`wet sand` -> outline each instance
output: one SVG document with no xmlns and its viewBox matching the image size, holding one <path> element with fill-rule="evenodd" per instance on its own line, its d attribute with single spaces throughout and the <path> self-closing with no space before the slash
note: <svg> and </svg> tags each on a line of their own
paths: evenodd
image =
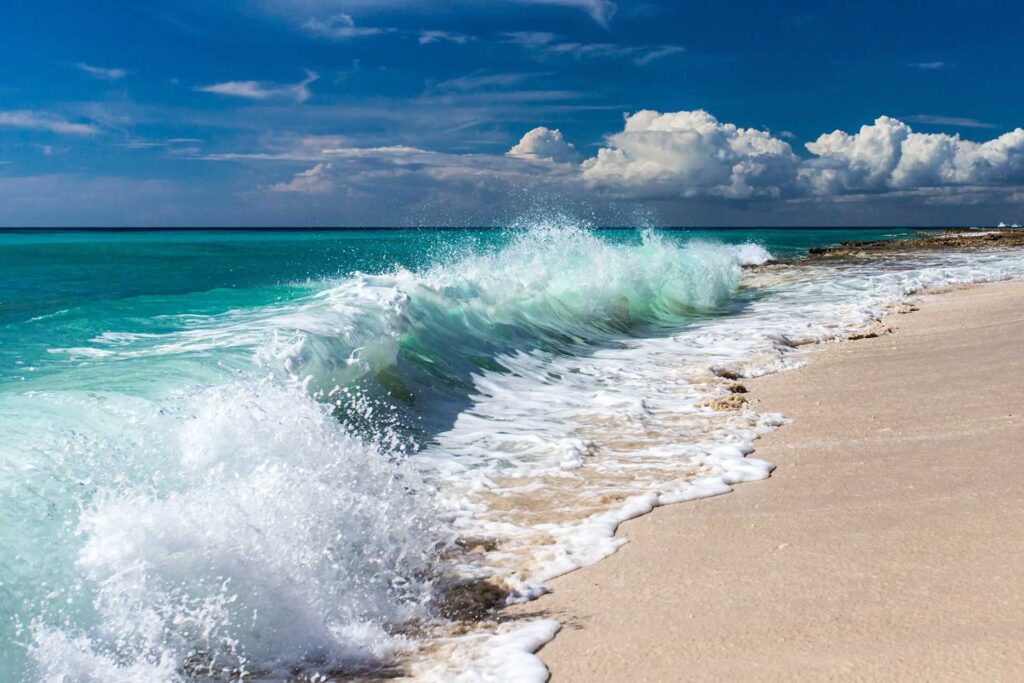
<svg viewBox="0 0 1024 683">
<path fill-rule="evenodd" d="M 756 455 L 779 466 L 769 481 L 742 485 L 728 495 L 658 509 L 619 528 L 629 543 L 607 560 L 552 581 L 552 593 L 513 612 L 559 619 L 565 627 L 539 654 L 557 681 L 800 680 L 843 679 L 880 680 L 1021 680 L 1024 663 L 1024 283 L 1004 283 L 921 297 L 918 312 L 886 318 L 895 334 L 825 346 L 810 354 L 808 367 L 746 382 L 756 410 L 783 413 L 797 421 L 759 440 Z"/>
</svg>

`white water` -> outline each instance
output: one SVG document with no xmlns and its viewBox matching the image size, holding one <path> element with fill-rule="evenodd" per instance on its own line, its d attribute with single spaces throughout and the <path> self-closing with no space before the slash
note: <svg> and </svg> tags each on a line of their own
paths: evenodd
<svg viewBox="0 0 1024 683">
<path fill-rule="evenodd" d="M 479 399 L 472 412 L 440 440 L 443 452 L 488 450 L 521 454 L 497 479 L 493 470 L 474 472 L 460 457 L 442 462 L 448 477 L 471 481 L 490 498 L 526 493 L 533 498 L 585 503 L 613 490 L 593 471 L 626 475 L 615 480 L 614 491 L 629 494 L 623 502 L 578 520 L 552 524 L 520 524 L 521 516 L 466 504 L 467 514 L 458 521 L 463 533 L 501 537 L 504 546 L 484 557 L 514 589 L 509 602 L 536 597 L 550 578 L 604 558 L 624 543 L 613 535 L 618 524 L 661 505 L 726 493 L 737 483 L 768 477 L 772 465 L 746 456 L 753 451 L 756 436 L 785 422 L 782 416 L 744 412 L 720 414 L 700 407 L 715 388 L 694 383 L 712 367 L 728 367 L 746 378 L 802 365 L 802 344 L 838 339 L 871 326 L 894 304 L 923 289 L 1024 277 L 1024 258 L 1018 253 L 970 253 L 908 258 L 898 263 L 792 269 L 752 275 L 749 283 L 772 290 L 738 315 L 707 321 L 669 338 L 634 340 L 625 348 L 553 363 L 521 356 L 516 361 L 522 380 L 497 386 L 482 378 L 478 381 Z M 508 626 L 501 626 L 487 639 L 474 635 L 458 645 L 476 654 L 453 656 L 443 666 L 424 669 L 431 679 L 487 680 L 491 644 L 500 651 Z M 581 378 L 578 384 L 551 386 L 539 372 L 543 370 Z M 546 671 L 534 672 L 533 663 L 524 664 L 515 680 L 546 680 Z M 503 417 L 501 432 L 483 432 L 482 424 Z M 544 445 L 531 443 L 530 434 L 545 433 Z M 626 435 L 628 449 L 614 447 Z"/>
<path fill-rule="evenodd" d="M 164 680 L 175 678 L 186 654 L 200 650 L 213 658 L 192 662 L 199 671 L 285 671 L 304 663 L 317 667 L 372 665 L 405 649 L 409 644 L 383 631 L 383 625 L 426 616 L 425 606 L 432 596 L 430 581 L 438 548 L 447 538 L 438 527 L 429 488 L 381 451 L 345 433 L 326 407 L 311 400 L 297 387 L 266 381 L 221 385 L 182 399 L 173 413 L 147 405 L 110 405 L 138 429 L 134 452 L 117 453 L 107 465 L 124 470 L 100 489 L 79 518 L 73 538 L 80 539 L 74 565 L 81 586 L 60 587 L 45 597 L 50 604 L 76 599 L 82 587 L 89 587 L 94 626 L 80 629 L 54 626 L 40 620 L 30 626 L 40 678 L 71 681 Z M 167 473 L 139 481 L 129 481 L 136 468 Z M 71 451 L 69 458 L 88 454 L 89 450 Z M 62 399 L 60 410 L 75 409 Z"/>
<path fill-rule="evenodd" d="M 539 595 L 547 578 L 603 558 L 621 545 L 613 535 L 618 523 L 658 505 L 727 492 L 733 484 L 766 477 L 772 466 L 749 456 L 757 435 L 780 424 L 780 416 L 711 411 L 701 404 L 725 390 L 708 369 L 727 367 L 746 377 L 800 364 L 798 343 L 833 339 L 870 324 L 892 303 L 923 287 L 1024 276 L 1024 263 L 1017 254 L 946 254 L 885 264 L 787 269 L 741 276 L 740 267 L 768 258 L 761 248 L 695 244 L 685 249 L 650 238 L 639 248 L 614 247 L 578 231 L 550 229 L 533 234 L 499 253 L 461 258 L 429 272 L 356 277 L 299 302 L 198 320 L 183 332 L 139 338 L 111 331 L 86 348 L 55 352 L 125 364 L 156 359 L 199 377 L 190 367 L 221 358 L 220 382 L 191 383 L 152 395 L 53 391 L 4 396 L 0 411 L 13 429 L 14 463 L 34 484 L 17 492 L 57 543 L 27 543 L 19 562 L 48 568 L 22 633 L 39 679 L 85 681 L 176 680 L 184 670 L 261 673 L 348 671 L 389 662 L 415 651 L 419 642 L 401 634 L 404 626 L 444 627 L 433 608 L 437 580 L 453 571 L 501 580 L 516 601 Z M 470 386 L 450 423 L 420 452 L 408 458 L 379 403 L 363 400 L 350 383 L 396 364 L 407 336 L 418 333 L 428 371 Z M 544 622 L 456 640 L 474 654 L 442 662 L 414 660 L 413 671 L 442 680 L 537 680 L 545 670 L 529 653 L 556 630 Z M 729 315 L 696 320 L 682 329 L 677 316 L 711 311 L 728 302 L 741 282 L 759 292 Z M 439 559 L 456 535 L 493 538 L 496 548 L 448 561 Z M 372 437 L 352 435 L 331 413 L 338 407 L 381 426 Z M 673 320 L 672 336 L 611 334 L 629 324 Z M 490 354 L 500 370 L 458 367 L 448 352 Z M 549 343 L 500 345 L 509 330 Z M 589 347 L 571 339 L 603 336 L 606 342 Z M 124 367 L 162 373 L 169 365 Z"/>
</svg>

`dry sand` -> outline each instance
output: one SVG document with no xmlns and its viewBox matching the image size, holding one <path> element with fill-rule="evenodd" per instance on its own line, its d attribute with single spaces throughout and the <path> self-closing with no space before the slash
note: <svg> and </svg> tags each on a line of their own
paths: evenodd
<svg viewBox="0 0 1024 683">
<path fill-rule="evenodd" d="M 658 509 L 619 528 L 630 543 L 609 559 L 551 582 L 552 594 L 517 609 L 522 614 L 553 616 L 566 626 L 540 653 L 556 681 L 801 680 L 1024 680 L 1024 283 L 1005 283 L 921 298 L 919 312 L 889 317 L 893 335 L 826 346 L 811 356 L 808 367 L 748 382 L 757 410 L 783 413 L 798 420 L 759 441 L 756 455 L 779 466 L 770 481 L 743 485 L 725 496 Z"/>
</svg>

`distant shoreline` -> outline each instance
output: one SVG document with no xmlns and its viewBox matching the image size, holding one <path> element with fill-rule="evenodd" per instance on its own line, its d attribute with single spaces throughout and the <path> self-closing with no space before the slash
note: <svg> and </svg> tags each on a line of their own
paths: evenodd
<svg viewBox="0 0 1024 683">
<path fill-rule="evenodd" d="M 0 227 L 0 233 L 79 232 L 113 233 L 124 232 L 325 232 L 403 230 L 507 230 L 509 226 L 329 226 L 324 227 L 292 226 L 260 227 L 194 226 L 165 226 L 143 227 L 139 226 L 117 227 L 93 226 L 59 227 Z M 887 230 L 916 231 L 968 230 L 954 225 L 936 226 L 926 226 L 908 225 L 904 226 L 804 226 L 798 227 L 776 226 L 737 226 L 715 227 L 673 226 L 651 226 L 654 230 L 677 231 L 775 231 L 796 230 L 819 231 L 864 231 Z M 635 230 L 639 226 L 594 226 L 594 230 Z M 1001 229 L 995 226 L 976 226 L 982 229 Z"/>
</svg>

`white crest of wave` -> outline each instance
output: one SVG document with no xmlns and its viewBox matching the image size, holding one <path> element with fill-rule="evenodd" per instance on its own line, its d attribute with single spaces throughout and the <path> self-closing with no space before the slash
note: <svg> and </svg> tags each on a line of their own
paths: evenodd
<svg viewBox="0 0 1024 683">
<path fill-rule="evenodd" d="M 432 572 L 445 539 L 435 526 L 437 514 L 426 486 L 394 458 L 346 433 L 327 407 L 311 400 L 299 387 L 264 381 L 256 383 L 235 382 L 205 390 L 182 406 L 176 428 L 166 435 L 169 492 L 134 486 L 103 492 L 81 516 L 78 530 L 83 540 L 76 568 L 93 596 L 94 624 L 78 630 L 36 622 L 31 652 L 43 679 L 79 681 L 172 680 L 187 668 L 201 673 L 284 670 L 303 665 L 352 667 L 386 660 L 407 644 L 387 632 L 388 626 L 428 617 Z"/>
<path fill-rule="evenodd" d="M 713 309 L 727 301 L 738 285 L 741 265 L 770 260 L 772 255 L 757 245 L 730 246 L 704 241 L 677 242 L 645 230 L 640 244 L 622 245 L 602 238 L 599 233 L 564 220 L 552 219 L 514 230 L 511 239 L 499 248 L 481 253 L 452 254 L 421 273 L 403 269 L 382 275 L 355 275 L 322 292 L 287 316 L 293 336 L 278 336 L 262 346 L 258 357 L 296 378 L 314 378 L 322 389 L 349 382 L 358 374 L 395 362 L 400 337 L 409 330 L 447 329 L 462 325 L 467 333 L 486 338 L 503 326 L 519 328 L 527 337 L 541 338 L 549 331 L 599 330 L 639 321 L 650 321 Z"/>
<path fill-rule="evenodd" d="M 641 232 L 641 240 L 623 242 L 605 237 L 575 220 L 555 215 L 509 229 L 509 238 L 483 250 L 464 249 L 436 255 L 435 266 L 416 271 L 400 268 L 381 274 L 354 274 L 333 282 L 317 293 L 277 305 L 227 313 L 204 320 L 202 325 L 114 346 L 108 334 L 99 348 L 89 347 L 69 350 L 82 358 L 94 354 L 123 357 L 207 354 L 223 351 L 249 351 L 260 366 L 290 378 L 314 382 L 309 388 L 328 392 L 336 386 L 347 386 L 366 373 L 396 364 L 403 336 L 411 332 L 436 340 L 458 328 L 465 343 L 507 341 L 509 328 L 516 328 L 518 339 L 540 339 L 565 332 L 587 338 L 632 324 L 684 317 L 694 312 L 706 312 L 726 302 L 738 287 L 741 266 L 770 261 L 770 253 L 751 243 L 737 247 L 697 240 L 682 241 L 649 230 Z M 447 354 L 449 348 L 426 348 L 425 353 Z"/>
<path fill-rule="evenodd" d="M 735 246 L 734 251 L 737 261 L 742 266 L 757 266 L 772 262 L 776 259 L 769 251 L 759 244 L 749 242 Z"/>
<path fill-rule="evenodd" d="M 422 275 L 421 282 L 432 289 L 450 294 L 457 299 L 478 299 L 482 305 L 512 312 L 542 305 L 572 317 L 574 322 L 601 322 L 625 303 L 639 314 L 656 302 L 683 307 L 707 308 L 721 304 L 731 293 L 739 278 L 725 246 L 700 242 L 678 243 L 663 238 L 654 231 L 643 231 L 641 244 L 635 246 L 618 244 L 602 238 L 599 233 L 562 220 L 553 219 L 534 223 L 528 228 L 515 231 L 513 239 L 500 250 L 436 266 Z"/>
</svg>

